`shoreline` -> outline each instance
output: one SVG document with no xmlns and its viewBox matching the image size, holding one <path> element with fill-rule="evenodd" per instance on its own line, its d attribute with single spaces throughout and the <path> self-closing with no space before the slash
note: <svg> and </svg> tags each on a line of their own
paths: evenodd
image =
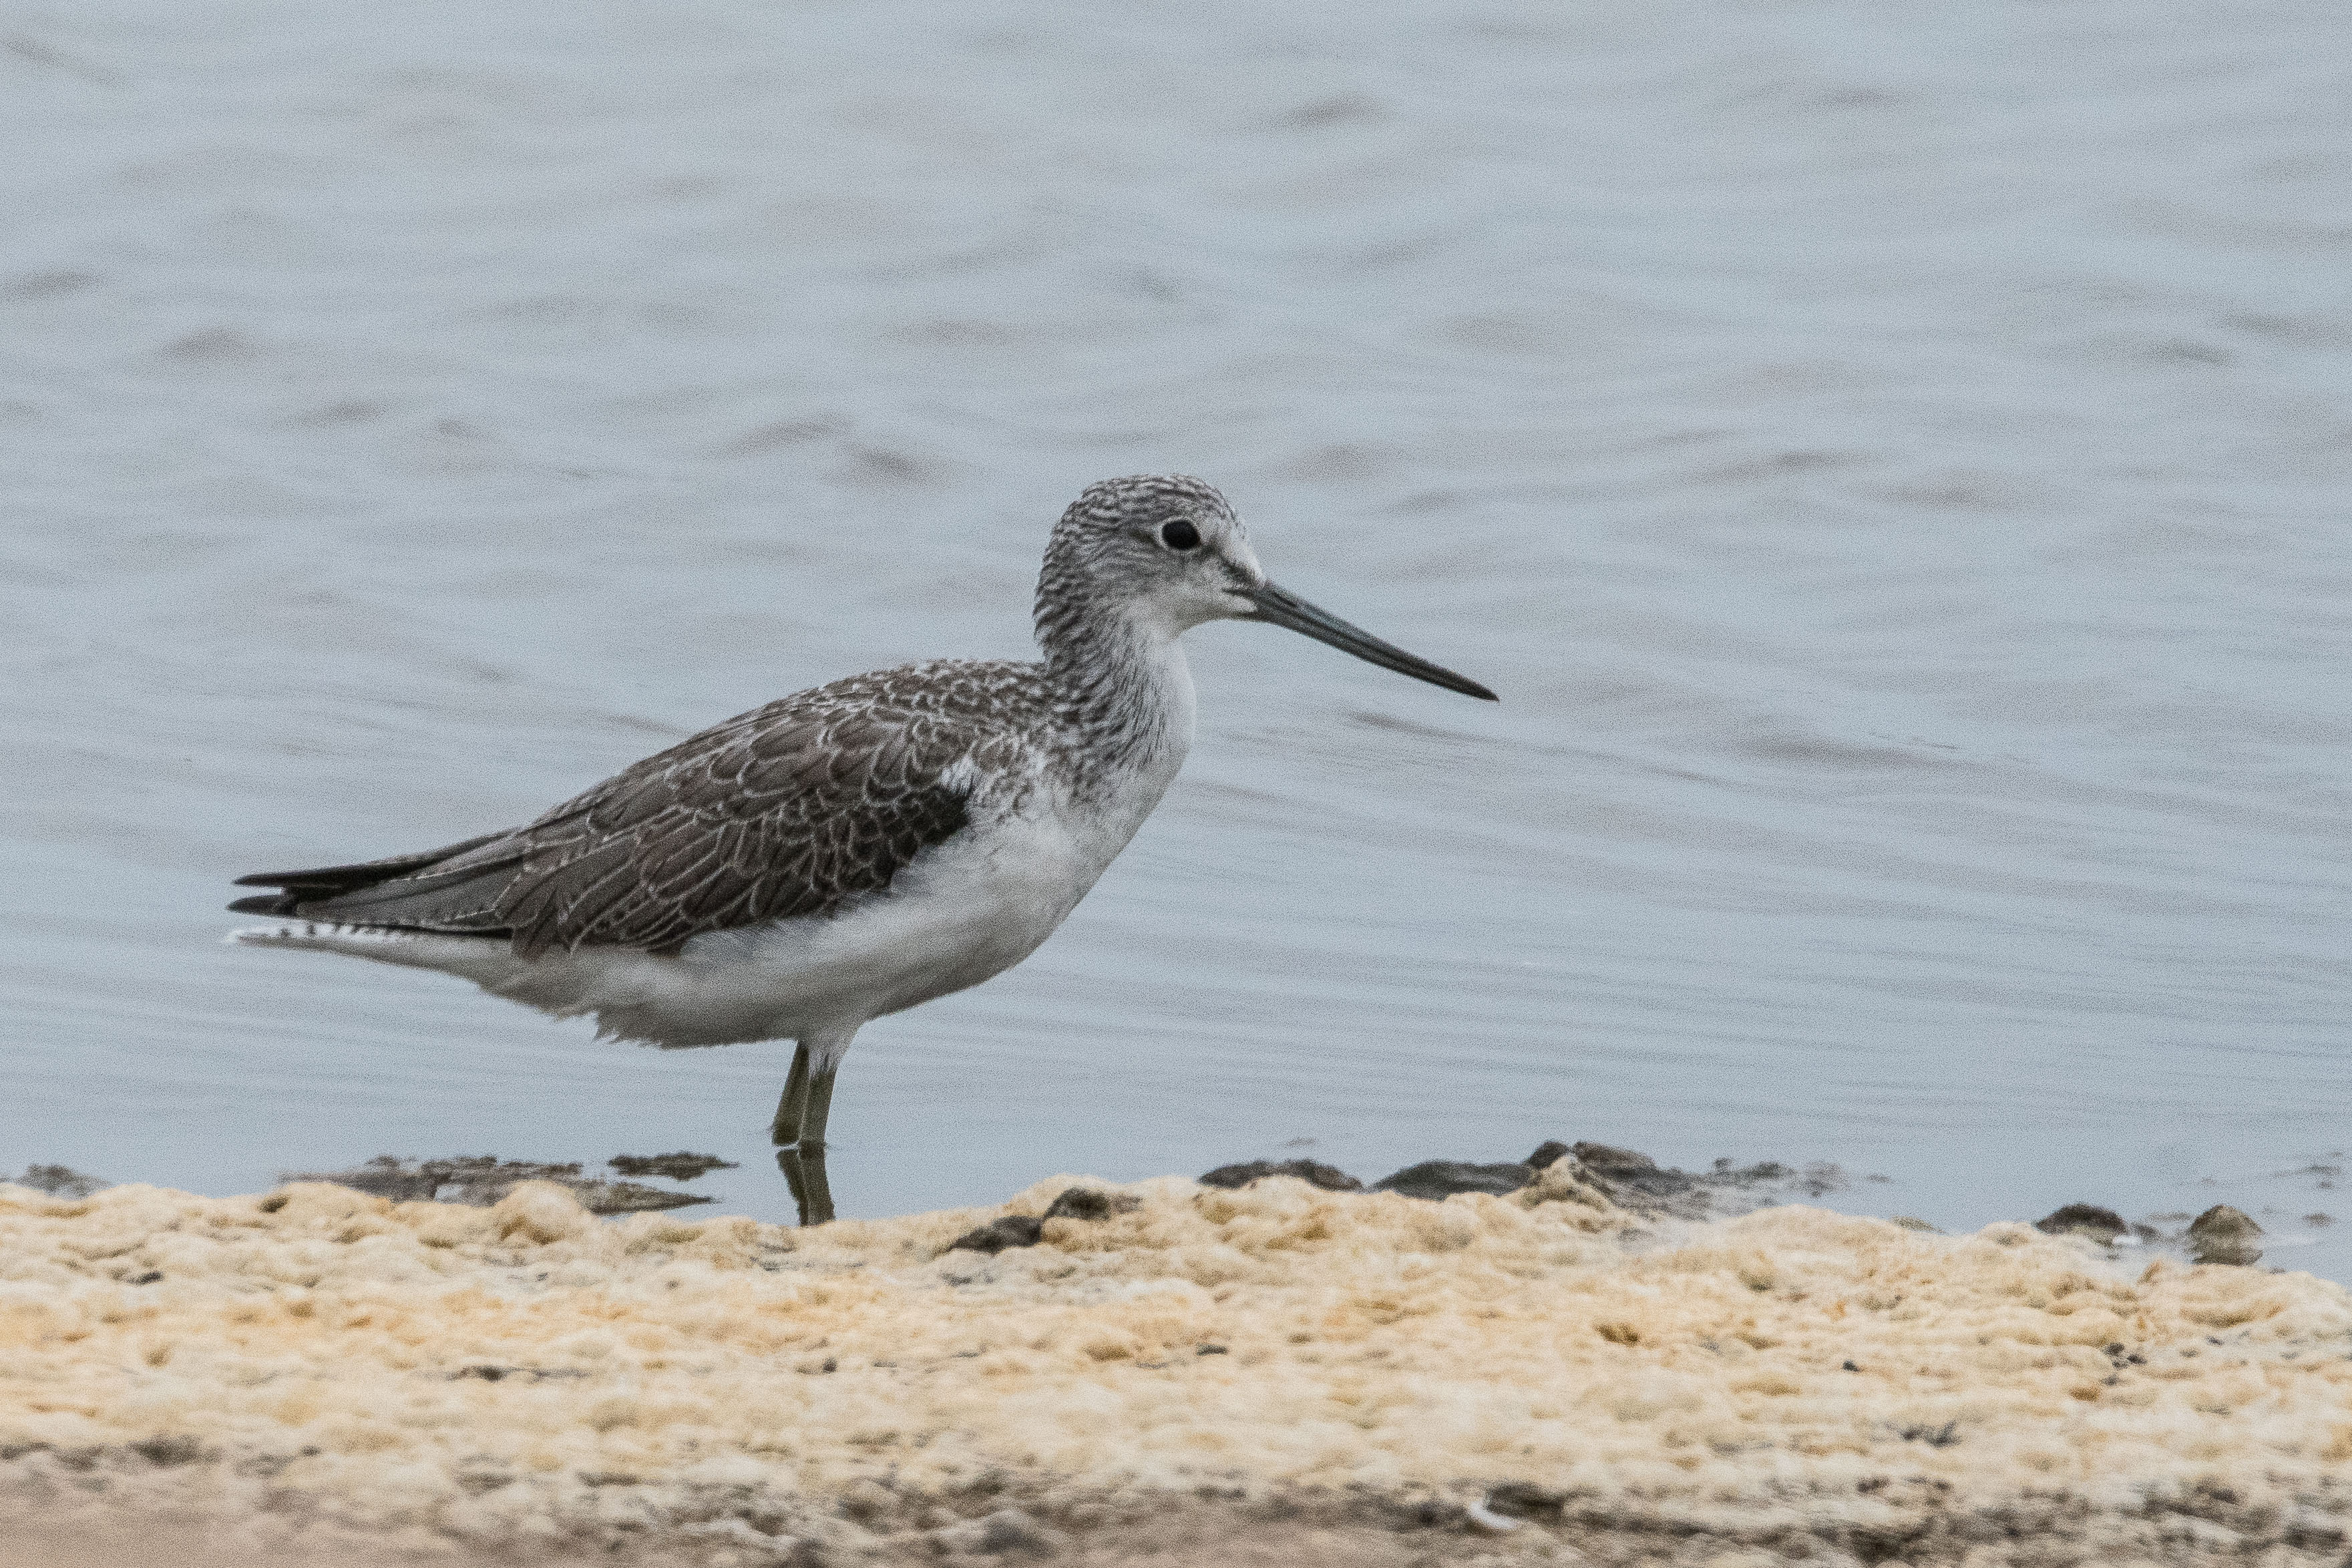
<svg viewBox="0 0 2352 1568">
<path fill-rule="evenodd" d="M 745 1219 L 651 1213 L 598 1221 L 560 1185 L 525 1181 L 490 1206 L 394 1200 L 317 1183 L 217 1200 L 135 1185 L 66 1199 L 0 1184 L 0 1503 L 22 1525 L 0 1568 L 68 1568 L 59 1545 L 135 1527 L 194 1564 L 210 1549 L 297 1559 L 364 1542 L 381 1561 L 578 1560 L 702 1565 L 938 1561 L 1411 1563 L 2067 1560 L 2340 1562 L 2352 1513 L 2352 1296 L 2311 1276 L 2159 1258 L 2126 1268 L 2094 1240 L 2008 1223 L 1958 1237 L 1798 1205 L 1700 1222 L 1634 1210 L 1571 1153 L 1516 1192 L 1425 1198 L 1329 1190 L 1282 1174 L 1227 1189 L 1170 1177 L 1123 1185 L 1057 1176 L 1000 1205 L 793 1230 Z M 971 1238 L 1007 1228 L 1032 1240 L 981 1251 Z"/>
</svg>

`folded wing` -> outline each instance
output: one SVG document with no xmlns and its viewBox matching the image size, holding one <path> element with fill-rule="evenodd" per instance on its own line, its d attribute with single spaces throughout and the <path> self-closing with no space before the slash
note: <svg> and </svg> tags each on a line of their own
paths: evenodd
<svg viewBox="0 0 2352 1568">
<path fill-rule="evenodd" d="M 695 935 L 828 911 L 851 899 L 882 890 L 919 853 L 963 831 L 970 817 L 961 763 L 975 742 L 970 725 L 920 703 L 899 708 L 860 688 L 870 677 L 800 694 L 746 714 L 645 760 L 521 828 L 418 854 L 351 866 L 241 877 L 238 884 L 278 889 L 230 905 L 241 911 L 371 927 L 507 938 L 523 956 L 593 944 L 669 952 Z"/>
</svg>

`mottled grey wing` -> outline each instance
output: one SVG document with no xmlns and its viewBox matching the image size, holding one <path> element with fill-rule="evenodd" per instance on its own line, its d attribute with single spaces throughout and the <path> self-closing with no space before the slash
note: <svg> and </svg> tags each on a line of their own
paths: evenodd
<svg viewBox="0 0 2352 1568">
<path fill-rule="evenodd" d="M 521 954 L 593 944 L 671 952 L 694 935 L 829 910 L 857 895 L 882 890 L 918 853 L 959 833 L 968 822 L 965 789 L 947 777 L 974 737 L 937 712 L 877 710 L 867 703 L 840 703 L 823 689 L 772 704 L 643 761 L 519 831 L 454 847 L 445 858 L 404 858 L 396 875 L 320 900 L 299 898 L 303 889 L 331 886 L 332 870 L 245 879 L 294 891 L 293 907 L 271 911 L 356 924 L 509 937 Z"/>
</svg>

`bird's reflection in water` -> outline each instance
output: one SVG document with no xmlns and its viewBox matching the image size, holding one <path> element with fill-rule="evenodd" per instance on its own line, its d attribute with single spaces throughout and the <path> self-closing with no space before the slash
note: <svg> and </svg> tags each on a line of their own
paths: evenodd
<svg viewBox="0 0 2352 1568">
<path fill-rule="evenodd" d="M 820 1144 L 805 1152 L 795 1146 L 779 1147 L 776 1152 L 777 1165 L 786 1180 L 797 1205 L 800 1224 L 804 1226 L 827 1224 L 835 1217 L 829 1190 L 824 1147 Z"/>
</svg>

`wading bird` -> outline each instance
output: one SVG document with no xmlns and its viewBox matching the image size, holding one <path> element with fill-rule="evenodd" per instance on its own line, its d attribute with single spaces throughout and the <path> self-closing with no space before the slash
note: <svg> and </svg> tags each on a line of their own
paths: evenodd
<svg viewBox="0 0 2352 1568">
<path fill-rule="evenodd" d="M 1196 699 L 1179 637 L 1205 621 L 1234 618 L 1289 627 L 1387 668 L 1490 701 L 1487 689 L 1368 635 L 1268 582 L 1231 506 L 1208 483 L 1181 475 L 1108 479 L 1087 488 L 1054 528 L 1034 600 L 1040 662 L 936 660 L 840 679 L 767 704 L 644 760 L 523 826 L 376 862 L 241 877 L 237 884 L 277 889 L 228 906 L 294 922 L 233 932 L 241 943 L 342 953 L 452 973 L 561 1017 L 593 1014 L 603 1035 L 674 1048 L 789 1038 L 797 1047 L 772 1130 L 806 1222 L 832 1217 L 821 1155 L 835 1078 L 857 1030 L 870 1020 L 978 984 L 1022 961 L 1062 922 L 1156 806 L 1187 754 Z"/>
</svg>

